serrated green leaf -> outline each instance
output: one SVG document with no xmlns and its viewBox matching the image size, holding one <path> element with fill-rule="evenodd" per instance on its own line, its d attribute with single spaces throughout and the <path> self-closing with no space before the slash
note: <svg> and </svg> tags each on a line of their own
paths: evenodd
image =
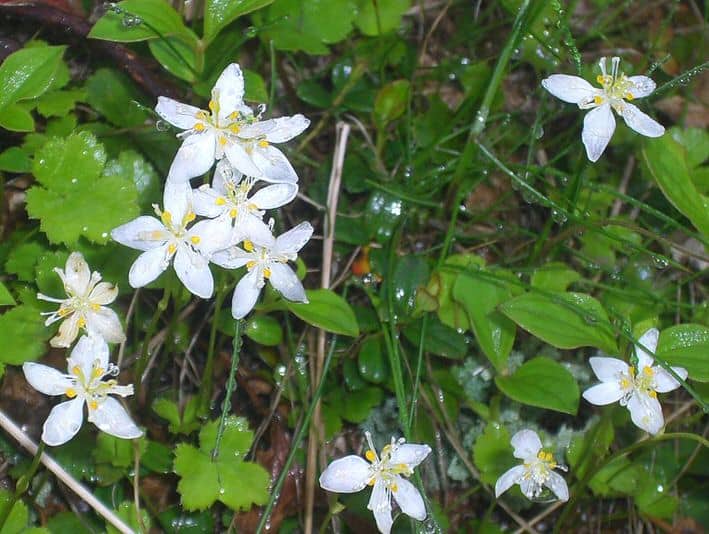
<svg viewBox="0 0 709 534">
<path fill-rule="evenodd" d="M 656 351 L 658 356 L 670 364 L 683 367 L 687 370 L 690 379 L 705 382 L 709 381 L 709 327 L 697 324 L 680 324 L 666 329 L 661 332 Z"/>
<path fill-rule="evenodd" d="M 116 4 L 122 13 L 117 13 L 113 10 L 108 10 L 96 23 L 88 34 L 89 38 L 99 39 L 120 42 L 133 42 L 175 35 L 183 35 L 192 33 L 184 24 L 180 15 L 166 0 L 125 0 Z"/>
<path fill-rule="evenodd" d="M 149 532 L 151 529 L 151 523 L 150 514 L 143 508 L 141 508 L 140 513 L 141 521 L 138 521 L 138 515 L 134 502 L 124 501 L 118 506 L 117 515 L 129 526 L 136 532 Z M 107 534 L 119 534 L 119 530 L 109 523 L 106 523 Z"/>
<path fill-rule="evenodd" d="M 21 100 L 36 98 L 46 91 L 50 86 L 56 74 L 57 69 L 62 60 L 62 55 L 66 46 L 44 47 L 38 47 L 24 48 L 9 55 L 0 66 L 0 106 L 3 117 L 7 111 L 4 108 Z"/>
<path fill-rule="evenodd" d="M 243 418 L 230 416 L 226 420 L 220 445 L 218 459 L 221 461 L 235 461 L 241 459 L 248 451 L 253 440 L 253 433 L 248 427 L 247 421 Z M 203 427 L 200 433 L 200 449 L 207 454 L 211 455 L 216 443 L 217 434 L 219 425 L 219 421 L 212 421 Z"/>
<path fill-rule="evenodd" d="M 204 38 L 207 43 L 211 42 L 216 35 L 224 28 L 239 17 L 259 9 L 273 3 L 273 0 L 207 0 L 204 19 Z"/>
<path fill-rule="evenodd" d="M 529 405 L 575 415 L 577 413 L 580 395 L 578 386 L 572 374 L 558 362 L 546 357 L 538 357 L 526 362 L 510 376 L 499 375 L 495 377 L 495 383 L 504 394 L 518 402 Z"/>
<path fill-rule="evenodd" d="M 17 304 L 14 298 L 3 282 L 0 281 L 0 306 L 15 305 Z"/>
<path fill-rule="evenodd" d="M 16 173 L 22 173 L 29 172 L 31 169 L 32 163 L 27 153 L 19 147 L 11 147 L 0 153 L 0 171 L 4 171 Z"/>
<path fill-rule="evenodd" d="M 77 102 L 86 100 L 86 92 L 83 88 L 65 91 L 54 91 L 46 93 L 37 100 L 37 110 L 43 117 L 63 116 L 73 110 Z"/>
<path fill-rule="evenodd" d="M 27 194 L 27 211 L 31 218 L 40 219 L 41 227 L 51 242 L 73 245 L 83 236 L 95 243 L 106 243 L 111 230 L 137 215 L 137 189 L 129 176 L 100 176 L 106 160 L 105 150 L 92 134 L 84 131 L 64 139 L 51 139 L 36 155 L 33 170 L 41 186 L 32 187 Z"/>
<path fill-rule="evenodd" d="M 140 200 L 140 206 L 148 211 L 152 204 L 161 200 L 162 187 L 157 173 L 153 167 L 142 155 L 135 151 L 131 150 L 125 150 L 120 153 L 117 159 L 110 160 L 106 165 L 103 172 L 104 177 L 118 177 L 125 178 L 134 183 Z"/>
<path fill-rule="evenodd" d="M 358 9 L 357 16 L 354 21 L 356 25 L 364 35 L 375 36 L 393 31 L 399 27 L 403 15 L 410 6 L 412 0 L 389 0 L 382 2 L 373 2 L 370 0 L 358 0 Z"/>
<path fill-rule="evenodd" d="M 488 484 L 493 484 L 501 474 L 514 465 L 515 461 L 512 455 L 513 450 L 510 444 L 510 436 L 506 429 L 498 423 L 494 422 L 489 422 L 484 431 L 477 439 L 473 447 L 473 456 L 474 462 L 480 471 L 481 479 Z"/>
<path fill-rule="evenodd" d="M 334 333 L 354 337 L 359 336 L 359 327 L 352 308 L 342 297 L 330 290 L 324 289 L 306 290 L 309 303 L 305 304 L 286 301 L 287 308 L 298 317 L 304 321 L 318 328 Z"/>
<path fill-rule="evenodd" d="M 34 241 L 22 243 L 13 248 L 9 255 L 5 265 L 6 272 L 16 275 L 20 281 L 33 281 L 35 277 L 35 266 L 39 257 L 48 250 L 45 247 Z"/>
<path fill-rule="evenodd" d="M 264 468 L 257 464 L 249 462 L 229 463 L 220 463 L 219 473 L 223 483 L 224 492 L 220 493 L 219 500 L 234 510 L 246 510 L 254 504 L 263 505 L 269 501 L 269 489 L 270 477 Z"/>
<path fill-rule="evenodd" d="M 589 346 L 600 348 L 609 354 L 618 354 L 618 349 L 606 312 L 597 300 L 587 294 L 567 292 L 548 295 L 529 293 L 521 295 L 502 304 L 499 309 L 517 324 L 537 337 L 557 348 L 568 349 Z"/>
<path fill-rule="evenodd" d="M 187 510 L 204 510 L 213 504 L 219 495 L 220 485 L 217 464 L 212 462 L 208 456 L 201 451 L 187 444 L 179 444 L 175 450 L 174 470 L 180 478 L 177 488 L 181 496 L 183 507 Z"/>
<path fill-rule="evenodd" d="M 20 365 L 25 362 L 35 360 L 43 354 L 45 349 L 44 343 L 49 336 L 49 331 L 44 325 L 44 321 L 38 309 L 25 305 L 21 305 L 7 311 L 0 316 L 0 345 L 3 349 L 0 353 L 0 362 L 15 365 Z"/>
</svg>

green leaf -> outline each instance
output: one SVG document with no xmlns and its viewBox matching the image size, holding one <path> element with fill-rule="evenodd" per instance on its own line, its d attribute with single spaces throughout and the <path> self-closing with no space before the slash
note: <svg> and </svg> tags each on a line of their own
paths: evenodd
<svg viewBox="0 0 709 534">
<path fill-rule="evenodd" d="M 582 276 L 577 272 L 572 270 L 565 264 L 561 262 L 555 262 L 546 264 L 535 270 L 531 278 L 531 285 L 533 287 L 549 291 L 566 291 L 569 285 L 579 280 Z"/>
<path fill-rule="evenodd" d="M 464 335 L 443 323 L 434 315 L 429 316 L 427 326 L 423 343 L 425 351 L 440 356 L 452 359 L 461 359 L 468 353 L 468 344 Z M 409 342 L 418 347 L 420 343 L 420 338 L 422 330 L 422 323 L 420 320 L 406 326 L 403 331 L 404 335 Z"/>
<path fill-rule="evenodd" d="M 558 348 L 567 349 L 589 346 L 600 348 L 609 354 L 618 354 L 618 348 L 606 312 L 597 300 L 586 294 L 569 292 L 546 295 L 534 293 L 524 294 L 502 304 L 499 309 L 520 326 L 542 340 Z"/>
<path fill-rule="evenodd" d="M 28 530 L 29 514 L 26 506 L 21 500 L 17 500 L 14 504 L 0 532 L 0 534 L 25 534 Z M 0 511 L 4 511 L 5 507 L 8 506 L 11 498 L 11 493 L 6 490 L 0 490 Z M 40 530 L 46 532 L 46 529 Z"/>
<path fill-rule="evenodd" d="M 170 73 L 188 82 L 192 82 L 196 81 L 198 56 L 197 47 L 197 37 L 192 40 L 187 40 L 175 37 L 168 37 L 163 39 L 149 41 L 149 49 L 157 61 Z"/>
<path fill-rule="evenodd" d="M 45 247 L 34 241 L 24 243 L 20 244 L 11 251 L 5 265 L 5 269 L 8 273 L 15 274 L 19 280 L 26 281 L 35 281 L 35 266 L 39 257 L 47 251 Z"/>
<path fill-rule="evenodd" d="M 37 98 L 49 88 L 53 81 L 58 67 L 61 63 L 65 46 L 41 46 L 21 49 L 9 55 L 0 66 L 0 104 L 1 116 L 8 112 L 4 108 L 21 100 Z"/>
<path fill-rule="evenodd" d="M 473 456 L 474 462 L 480 471 L 482 481 L 490 484 L 494 484 L 498 477 L 509 468 L 513 466 L 515 462 L 512 454 L 513 450 L 510 444 L 510 437 L 508 432 L 503 426 L 496 422 L 489 422 L 484 431 L 477 439 L 473 447 Z"/>
<path fill-rule="evenodd" d="M 265 346 L 279 346 L 283 338 L 283 332 L 279 322 L 273 317 L 265 315 L 253 315 L 247 320 L 245 331 L 245 335 L 254 341 Z"/>
<path fill-rule="evenodd" d="M 127 127 L 133 127 L 143 125 L 149 116 L 146 110 L 134 103 L 145 104 L 144 99 L 127 76 L 116 70 L 105 68 L 100 68 L 86 81 L 87 101 L 91 107 L 100 113 L 116 126 Z"/>
<path fill-rule="evenodd" d="M 2 108 L 0 116 L 0 127 L 1 127 L 7 130 L 21 132 L 30 132 L 34 130 L 35 126 L 34 120 L 29 110 L 21 104 L 12 103 Z"/>
<path fill-rule="evenodd" d="M 393 120 L 403 115 L 406 110 L 409 97 L 410 88 L 410 84 L 408 80 L 396 80 L 387 84 L 379 90 L 375 99 L 374 110 L 374 117 L 380 129 Z"/>
<path fill-rule="evenodd" d="M 256 463 L 245 462 L 237 463 L 221 463 L 220 471 L 224 492 L 218 499 L 234 510 L 246 510 L 254 504 L 263 505 L 269 501 L 269 489 L 270 477 L 264 468 Z"/>
<path fill-rule="evenodd" d="M 175 450 L 174 470 L 180 477 L 177 489 L 181 496 L 182 504 L 186 510 L 203 510 L 212 505 L 217 499 L 221 487 L 219 479 L 218 467 L 216 463 L 211 462 L 210 457 L 199 450 L 187 444 L 178 444 Z"/>
<path fill-rule="evenodd" d="M 40 149 L 35 158 L 33 171 L 41 186 L 34 186 L 27 192 L 27 211 L 31 218 L 40 219 L 41 227 L 51 242 L 74 245 L 82 235 L 94 243 L 107 243 L 110 231 L 138 214 L 136 188 L 130 177 L 114 175 L 101 176 L 106 160 L 105 150 L 92 134 L 84 131 L 62 139 L 52 139 Z"/>
<path fill-rule="evenodd" d="M 361 345 L 358 355 L 358 367 L 360 375 L 366 380 L 375 384 L 380 384 L 386 381 L 388 377 L 388 367 L 382 346 L 382 340 L 380 336 L 368 337 Z"/>
<path fill-rule="evenodd" d="M 572 374 L 558 362 L 546 357 L 538 357 L 526 362 L 510 376 L 495 376 L 495 383 L 504 394 L 518 402 L 529 405 L 575 415 L 577 413 L 580 395 L 578 386 Z"/>
<path fill-rule="evenodd" d="M 116 4 L 122 13 L 109 9 L 96 23 L 87 36 L 91 38 L 120 42 L 133 42 L 175 35 L 188 35 L 192 32 L 184 24 L 181 17 L 169 3 L 164 0 L 125 0 Z"/>
<path fill-rule="evenodd" d="M 37 102 L 37 110 L 42 116 L 47 117 L 58 116 L 56 117 L 64 116 L 74 109 L 77 101 L 86 101 L 86 91 L 83 89 L 77 89 L 66 91 L 54 91 L 46 93 L 39 98 Z"/>
<path fill-rule="evenodd" d="M 50 332 L 44 325 L 44 321 L 38 309 L 25 305 L 20 305 L 0 315 L 0 345 L 3 349 L 0 353 L 0 362 L 15 365 L 20 365 L 25 362 L 37 360 L 45 351 L 44 343 L 49 336 Z"/>
<path fill-rule="evenodd" d="M 0 281 L 0 306 L 16 305 L 16 301 L 3 282 Z"/>
<path fill-rule="evenodd" d="M 328 289 L 319 289 L 315 290 L 305 290 L 309 303 L 305 304 L 286 301 L 287 308 L 299 318 L 307 323 L 332 333 L 355 337 L 359 335 L 359 327 L 353 311 L 349 304 L 339 295 Z"/>
<path fill-rule="evenodd" d="M 117 515 L 136 532 L 151 531 L 151 522 L 150 515 L 144 507 L 140 509 L 141 522 L 138 521 L 137 512 L 134 502 L 124 501 L 118 506 Z M 107 534 L 119 534 L 119 530 L 109 523 L 107 523 L 106 528 Z"/>
<path fill-rule="evenodd" d="M 114 177 L 118 179 L 126 179 L 134 183 L 137 192 L 140 200 L 140 204 L 143 209 L 149 211 L 153 203 L 160 201 L 162 194 L 162 185 L 157 173 L 153 167 L 142 155 L 135 151 L 131 150 L 125 150 L 120 153 L 117 159 L 111 160 L 106 164 L 103 173 L 104 177 Z"/>
<path fill-rule="evenodd" d="M 642 153 L 646 164 L 651 174 L 667 199 L 703 233 L 709 236 L 709 199 L 698 191 L 691 177 L 687 154 L 683 146 L 676 141 L 670 136 L 666 135 L 661 137 L 652 139 L 646 139 Z"/>
<path fill-rule="evenodd" d="M 506 283 L 475 276 L 471 274 L 458 276 L 453 288 L 453 298 L 462 305 L 467 315 L 476 338 L 483 352 L 498 371 L 503 370 L 506 366 L 508 358 L 514 343 L 516 332 L 516 327 L 514 323 L 497 310 L 499 304 L 509 299 L 511 295 Z"/>
<path fill-rule="evenodd" d="M 246 14 L 271 4 L 274 0 L 207 0 L 204 19 L 204 38 L 207 43 L 211 42 L 216 35 L 225 27 L 238 18 Z"/>
<path fill-rule="evenodd" d="M 4 171 L 16 173 L 25 173 L 30 171 L 32 165 L 28 154 L 19 147 L 11 147 L 0 153 L 0 171 Z"/>
<path fill-rule="evenodd" d="M 402 17 L 411 4 L 411 0 L 390 0 L 375 2 L 371 0 L 358 0 L 358 11 L 357 16 L 354 22 L 363 34 L 370 36 L 375 36 L 398 29 Z"/>
<path fill-rule="evenodd" d="M 709 382 L 709 327 L 697 324 L 680 324 L 666 329 L 661 332 L 656 352 L 658 356 L 672 365 L 684 367 L 688 372 L 690 379 L 705 382 Z"/>
<path fill-rule="evenodd" d="M 696 167 L 704 163 L 709 157 L 709 135 L 704 128 L 687 128 L 673 127 L 668 132 L 672 137 L 676 141 L 685 148 L 688 166 L 692 168 Z"/>
<path fill-rule="evenodd" d="M 253 440 L 253 432 L 249 430 L 248 425 L 245 419 L 231 416 L 226 419 L 217 460 L 234 461 L 238 459 L 242 459 L 249 449 Z M 200 433 L 200 447 L 203 452 L 211 455 L 216 443 L 217 434 L 219 425 L 219 421 L 212 421 L 203 427 Z"/>
<path fill-rule="evenodd" d="M 245 90 L 244 100 L 261 103 L 269 101 L 269 95 L 262 76 L 256 72 L 246 69 L 243 70 Z"/>
</svg>

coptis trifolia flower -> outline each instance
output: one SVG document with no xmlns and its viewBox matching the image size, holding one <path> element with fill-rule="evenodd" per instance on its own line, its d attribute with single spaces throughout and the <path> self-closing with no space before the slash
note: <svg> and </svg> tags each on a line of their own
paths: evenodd
<svg viewBox="0 0 709 534">
<path fill-rule="evenodd" d="M 567 501 L 569 497 L 568 487 L 564 478 L 553 470 L 558 468 L 564 470 L 566 469 L 556 463 L 551 453 L 544 451 L 539 436 L 532 430 L 527 429 L 517 432 L 510 441 L 514 449 L 513 456 L 523 460 L 523 464 L 512 468 L 505 472 L 497 481 L 495 487 L 495 493 L 497 498 L 515 484 L 519 484 L 522 492 L 528 499 L 536 499 L 542 492 L 542 487 L 546 486 L 562 501 Z"/>
<path fill-rule="evenodd" d="M 320 476 L 319 482 L 321 487 L 328 491 L 340 493 L 351 493 L 360 491 L 369 485 L 374 487 L 367 508 L 373 512 L 377 526 L 381 533 L 388 534 L 393 524 L 391 500 L 392 496 L 399 506 L 402 512 L 422 522 L 426 516 L 426 509 L 422 497 L 414 485 L 405 478 L 411 476 L 414 469 L 431 453 L 431 448 L 424 444 L 406 444 L 403 438 L 396 440 L 392 438 L 391 443 L 383 448 L 379 457 L 376 452 L 369 432 L 365 433 L 369 448 L 364 455 L 367 461 L 356 455 L 346 456 L 331 463 Z"/>
<path fill-rule="evenodd" d="M 664 135 L 665 128 L 629 102 L 635 99 L 648 96 L 654 91 L 656 85 L 649 77 L 640 75 L 627 77 L 624 73 L 618 72 L 620 57 L 611 58 L 612 67 L 609 75 L 606 69 L 607 58 L 603 57 L 599 62 L 601 73 L 596 79 L 602 88 L 598 89 L 580 77 L 561 74 L 552 75 L 542 81 L 542 86 L 553 95 L 566 102 L 577 104 L 580 109 L 591 109 L 584 118 L 582 137 L 589 161 L 596 162 L 604 151 L 614 132 L 616 124 L 611 109 L 620 115 L 630 128 L 643 135 L 650 137 L 658 137 Z"/>
<path fill-rule="evenodd" d="M 248 176 L 274 182 L 297 182 L 297 174 L 283 153 L 271 144 L 285 142 L 302 133 L 308 126 L 310 121 L 300 114 L 294 116 L 260 121 L 261 112 L 256 117 L 250 108 L 243 103 L 244 79 L 239 65 L 234 63 L 229 65 L 222 73 L 214 86 L 207 111 L 160 96 L 155 110 L 164 120 L 185 131 L 179 135 L 185 139 L 174 159 L 168 174 L 168 181 L 183 182 L 207 172 L 215 161 L 226 157 L 233 167 Z"/>
<path fill-rule="evenodd" d="M 126 339 L 116 312 L 104 306 L 113 302 L 118 294 L 118 289 L 115 285 L 101 281 L 100 273 L 92 272 L 81 253 L 75 251 L 68 257 L 64 270 L 58 268 L 54 269 L 61 279 L 67 295 L 65 299 L 53 298 L 40 293 L 36 294 L 38 299 L 61 304 L 59 309 L 53 312 L 42 313 L 49 316 L 45 322 L 47 326 L 57 321 L 63 320 L 57 335 L 50 340 L 52 347 L 69 347 L 81 329 L 100 336 L 110 343 L 121 343 Z"/>
<path fill-rule="evenodd" d="M 298 252 L 310 238 L 313 232 L 312 226 L 308 222 L 304 222 L 275 238 L 271 236 L 268 241 L 258 243 L 247 240 L 242 243 L 243 249 L 236 246 L 214 253 L 210 261 L 227 269 L 235 269 L 246 265 L 248 271 L 238 283 L 234 291 L 232 302 L 232 314 L 234 318 L 240 319 L 247 315 L 254 306 L 267 278 L 276 290 L 286 299 L 298 302 L 308 302 L 305 291 L 295 272 L 287 265 L 287 261 L 296 261 Z"/>
<path fill-rule="evenodd" d="M 37 390 L 47 395 L 66 395 L 70 400 L 60 403 L 53 408 L 43 426 L 42 440 L 50 446 L 57 446 L 67 442 L 78 432 L 83 422 L 83 405 L 88 407 L 88 420 L 97 426 L 101 431 L 120 438 L 129 439 L 141 437 L 143 433 L 134 423 L 120 402 L 108 395 L 116 395 L 125 397 L 133 394 L 133 385 L 118 385 L 116 379 L 103 380 L 106 376 L 114 377 L 118 376 L 118 367 L 109 362 L 109 348 L 105 341 L 97 336 L 81 336 L 68 359 L 68 373 L 64 374 L 51 367 L 40 364 L 29 362 L 23 364 L 23 371 L 28 382 Z"/>
<path fill-rule="evenodd" d="M 211 218 L 221 218 L 234 227 L 233 244 L 244 240 L 259 241 L 266 241 L 272 236 L 268 225 L 263 222 L 264 210 L 278 208 L 290 202 L 296 196 L 298 189 L 297 184 L 283 183 L 270 184 L 251 194 L 256 179 L 235 173 L 227 161 L 223 160 L 217 164 L 211 188 L 206 184 L 194 191 L 194 211 L 199 215 Z"/>
<path fill-rule="evenodd" d="M 583 396 L 588 402 L 597 405 L 607 405 L 618 401 L 629 410 L 633 423 L 650 434 L 658 434 L 664 425 L 664 420 L 661 406 L 657 398 L 657 394 L 672 391 L 680 386 L 679 382 L 660 366 L 653 366 L 654 359 L 640 345 L 654 353 L 658 344 L 659 331 L 653 327 L 642 335 L 634 349 L 637 360 L 637 368 L 615 358 L 601 357 L 592 357 L 589 361 L 594 373 L 602 382 L 584 391 Z M 680 367 L 672 367 L 673 371 L 684 380 L 688 375 L 687 371 Z"/>
<path fill-rule="evenodd" d="M 192 191 L 188 184 L 174 184 L 166 183 L 163 199 L 164 211 L 154 206 L 158 218 L 147 216 L 141 216 L 113 230 L 110 234 L 114 240 L 129 247 L 144 251 L 134 262 L 129 272 L 129 283 L 133 288 L 143 287 L 157 278 L 174 261 L 174 268 L 179 279 L 190 292 L 202 298 L 212 297 L 214 282 L 208 263 L 208 258 L 212 252 L 228 246 L 230 237 L 230 230 L 218 221 L 209 220 L 198 222 L 190 227 L 196 216 L 192 206 Z"/>
</svg>

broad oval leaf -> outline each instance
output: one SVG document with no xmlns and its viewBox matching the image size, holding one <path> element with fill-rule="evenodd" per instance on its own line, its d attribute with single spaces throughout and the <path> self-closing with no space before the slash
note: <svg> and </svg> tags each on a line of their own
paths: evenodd
<svg viewBox="0 0 709 534">
<path fill-rule="evenodd" d="M 134 42 L 176 35 L 180 35 L 187 39 L 197 40 L 196 36 L 190 29 L 185 26 L 179 13 L 165 0 L 125 0 L 116 4 L 115 9 L 109 10 L 99 19 L 89 33 L 87 37 L 97 39 L 121 42 Z"/>
<path fill-rule="evenodd" d="M 306 290 L 309 303 L 298 303 L 287 301 L 286 305 L 289 310 L 302 320 L 318 328 L 334 333 L 355 337 L 359 335 L 359 327 L 354 312 L 348 303 L 340 296 L 328 289 Z"/>
<path fill-rule="evenodd" d="M 656 352 L 658 357 L 673 365 L 684 367 L 688 372 L 691 379 L 705 382 L 709 381 L 709 327 L 697 324 L 681 324 L 666 329 L 661 332 Z"/>
<path fill-rule="evenodd" d="M 0 66 L 0 105 L 1 109 L 20 100 L 36 98 L 46 91 L 51 85 L 54 80 L 65 46 L 41 46 L 21 49 L 8 56 Z"/>
<path fill-rule="evenodd" d="M 562 349 L 569 349 L 587 346 L 597 347 L 609 354 L 618 354 L 617 344 L 606 312 L 596 299 L 586 294 L 569 292 L 549 294 L 526 293 L 502 304 L 499 309 L 520 326 L 545 342 Z"/>
<path fill-rule="evenodd" d="M 271 4 L 274 0 L 207 0 L 204 17 L 204 38 L 207 43 L 211 42 L 214 37 L 226 26 L 238 18 L 244 15 Z"/>
<path fill-rule="evenodd" d="M 518 402 L 529 405 L 575 415 L 577 413 L 580 395 L 578 386 L 572 374 L 558 362 L 546 357 L 537 357 L 525 363 L 510 376 L 497 376 L 494 381 L 498 387 L 505 395 Z"/>
</svg>

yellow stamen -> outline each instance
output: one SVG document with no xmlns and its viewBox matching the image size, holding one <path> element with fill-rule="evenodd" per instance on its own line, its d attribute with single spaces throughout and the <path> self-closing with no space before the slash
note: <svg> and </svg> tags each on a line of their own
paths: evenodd
<svg viewBox="0 0 709 534">
<path fill-rule="evenodd" d="M 177 247 L 174 243 L 170 243 L 172 244 L 169 244 L 168 249 L 169 254 L 173 254 L 176 252 L 177 248 Z"/>
<path fill-rule="evenodd" d="M 220 145 L 224 146 L 225 145 L 227 144 L 227 140 L 225 136 L 221 135 L 218 140 Z"/>
<path fill-rule="evenodd" d="M 205 130 L 205 126 L 203 123 L 197 122 L 193 127 L 194 130 L 198 132 L 201 132 Z"/>
<path fill-rule="evenodd" d="M 622 378 L 620 382 L 621 388 L 624 389 L 628 389 L 630 386 L 630 381 L 626 378 Z"/>
<path fill-rule="evenodd" d="M 270 278 L 271 274 L 271 270 L 269 268 L 265 268 L 263 271 L 263 273 L 265 278 Z"/>
<path fill-rule="evenodd" d="M 161 221 L 166 225 L 170 225 L 172 222 L 172 216 L 170 212 L 168 211 L 163 211 L 160 216 L 161 217 Z"/>
<path fill-rule="evenodd" d="M 210 100 L 208 106 L 211 111 L 214 112 L 218 109 L 218 103 L 214 100 Z"/>
<path fill-rule="evenodd" d="M 232 208 L 229 213 L 230 217 L 232 218 L 236 218 L 238 214 L 238 210 L 236 208 Z"/>
<path fill-rule="evenodd" d="M 256 262 L 254 261 L 250 261 L 246 263 L 246 266 L 248 270 L 252 270 L 256 265 Z"/>
<path fill-rule="evenodd" d="M 240 126 L 237 124 L 233 124 L 229 126 L 230 133 L 237 134 L 240 132 Z"/>
<path fill-rule="evenodd" d="M 645 366 L 643 369 L 643 374 L 647 376 L 654 376 L 654 370 L 649 366 Z"/>
<path fill-rule="evenodd" d="M 370 462 L 374 462 L 376 458 L 376 453 L 370 449 L 365 452 L 365 458 Z"/>
<path fill-rule="evenodd" d="M 195 114 L 195 117 L 200 120 L 208 120 L 209 117 L 205 111 L 200 110 L 200 111 Z"/>
<path fill-rule="evenodd" d="M 595 96 L 594 97 L 594 103 L 598 105 L 600 105 L 603 103 L 603 99 L 602 96 L 598 95 L 597 95 Z"/>
<path fill-rule="evenodd" d="M 99 311 L 100 309 L 100 305 L 96 303 L 91 303 L 90 306 L 93 311 Z"/>
<path fill-rule="evenodd" d="M 625 99 L 629 101 L 631 101 L 635 98 L 633 94 L 629 92 L 626 92 L 624 96 Z"/>
<path fill-rule="evenodd" d="M 77 394 L 76 390 L 72 388 L 68 388 L 65 392 L 66 396 L 70 398 L 73 398 L 77 396 Z"/>
<path fill-rule="evenodd" d="M 75 365 L 71 370 L 72 374 L 77 375 L 81 374 L 81 369 L 79 365 Z"/>
<path fill-rule="evenodd" d="M 230 114 L 229 114 L 228 118 L 232 120 L 233 120 L 237 119 L 239 115 L 238 112 L 235 111 Z"/>
<path fill-rule="evenodd" d="M 85 328 L 86 324 L 86 320 L 83 316 L 78 318 L 77 324 L 79 328 Z"/>
<path fill-rule="evenodd" d="M 367 483 L 369 486 L 373 486 L 374 485 L 376 480 L 374 479 L 376 478 L 374 478 L 370 479 Z"/>
<path fill-rule="evenodd" d="M 603 85 L 605 80 L 603 75 L 601 75 L 599 74 L 596 79 L 599 84 Z"/>
<path fill-rule="evenodd" d="M 253 243 L 249 240 L 244 240 L 242 244 L 243 248 L 248 252 L 253 252 L 254 248 L 254 247 Z"/>
<path fill-rule="evenodd" d="M 96 378 L 103 376 L 105 374 L 105 370 L 99 367 L 93 369 L 92 375 L 95 379 Z"/>
<path fill-rule="evenodd" d="M 195 235 L 195 236 L 190 237 L 190 241 L 194 244 L 196 245 L 200 243 L 201 239 L 200 237 Z"/>
<path fill-rule="evenodd" d="M 158 230 L 157 230 L 150 232 L 150 239 L 155 240 L 159 240 L 163 238 L 163 232 Z"/>
<path fill-rule="evenodd" d="M 392 484 L 390 487 L 391 491 L 395 493 L 398 491 L 398 485 L 396 484 Z"/>
<path fill-rule="evenodd" d="M 218 197 L 215 202 L 216 205 L 221 206 L 225 205 L 226 201 L 227 200 L 223 197 Z"/>
<path fill-rule="evenodd" d="M 655 390 L 649 389 L 647 393 L 648 393 L 649 396 L 653 398 L 657 398 L 657 394 Z"/>
<path fill-rule="evenodd" d="M 262 148 L 265 148 L 269 146 L 269 142 L 266 140 L 261 140 L 258 142 L 258 146 Z"/>
<path fill-rule="evenodd" d="M 61 307 L 60 308 L 58 311 L 58 315 L 61 317 L 65 317 L 71 313 L 73 309 L 69 308 Z"/>
<path fill-rule="evenodd" d="M 90 401 L 88 404 L 89 408 L 92 410 L 96 410 L 98 407 L 98 403 L 95 401 Z"/>
</svg>

